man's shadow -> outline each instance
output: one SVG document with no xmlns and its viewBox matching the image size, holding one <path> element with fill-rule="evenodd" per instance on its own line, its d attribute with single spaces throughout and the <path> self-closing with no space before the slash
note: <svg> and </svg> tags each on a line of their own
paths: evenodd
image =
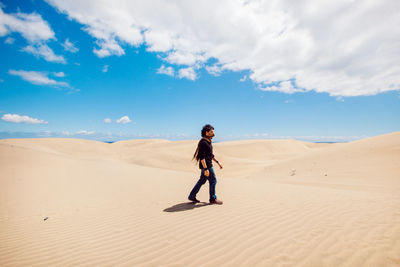
<svg viewBox="0 0 400 267">
<path fill-rule="evenodd" d="M 199 203 L 191 202 L 187 202 L 183 203 L 180 203 L 172 206 L 163 210 L 165 212 L 177 212 L 182 211 L 189 210 L 193 209 L 207 206 L 212 205 L 212 204 L 205 202 L 197 202 Z"/>
</svg>

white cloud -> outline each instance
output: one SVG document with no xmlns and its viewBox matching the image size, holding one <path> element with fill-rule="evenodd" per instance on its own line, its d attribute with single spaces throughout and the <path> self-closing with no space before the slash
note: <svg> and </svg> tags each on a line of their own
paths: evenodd
<svg viewBox="0 0 400 267">
<path fill-rule="evenodd" d="M 121 47 L 115 40 L 106 40 L 108 41 L 103 40 L 102 41 L 98 41 L 96 42 L 100 47 L 100 49 L 93 49 L 93 51 L 97 56 L 101 58 L 106 57 L 111 55 L 115 55 L 120 56 L 125 54 L 124 50 Z"/>
<path fill-rule="evenodd" d="M 124 54 L 123 46 L 127 44 L 136 46 L 145 42 L 149 51 L 163 53 L 168 62 L 189 67 L 206 66 L 209 59 L 216 59 L 218 64 L 225 70 L 238 71 L 249 71 L 249 78 L 263 89 L 285 92 L 297 92 L 296 88 L 288 88 L 286 82 L 292 80 L 304 92 L 308 91 L 325 92 L 335 96 L 371 95 L 387 91 L 400 90 L 400 44 L 400 28 L 392 25 L 400 25 L 399 0 L 343 1 L 284 0 L 280 1 L 206 0 L 199 2 L 182 1 L 172 4 L 168 1 L 140 1 L 48 0 L 50 4 L 85 26 L 85 31 L 95 38 L 98 47 L 93 50 L 100 57 Z"/>
<path fill-rule="evenodd" d="M 292 138 L 300 140 L 315 142 L 346 142 L 361 139 L 368 137 L 369 136 L 364 135 L 354 136 L 338 136 L 340 135 L 334 136 L 320 136 L 311 135 L 307 136 L 295 136 L 293 137 L 289 136 L 283 137 L 281 138 L 290 139 L 288 138 L 292 139 Z"/>
<path fill-rule="evenodd" d="M 289 94 L 291 94 L 297 92 L 303 92 L 306 90 L 298 88 L 297 88 L 293 85 L 292 81 L 282 81 L 277 85 L 261 86 L 260 84 L 259 88 L 260 90 L 265 91 L 276 91 L 283 92 Z"/>
<path fill-rule="evenodd" d="M 173 77 L 174 75 L 174 70 L 173 68 L 169 66 L 170 67 L 165 67 L 163 64 L 157 71 L 158 74 L 165 74 Z"/>
<path fill-rule="evenodd" d="M 70 42 L 68 38 L 67 38 L 63 44 L 61 45 L 63 46 L 65 51 L 70 51 L 68 52 L 75 53 L 79 51 L 80 50 L 76 47 L 75 47 L 74 43 Z"/>
<path fill-rule="evenodd" d="M 15 41 L 15 39 L 11 37 L 7 37 L 5 41 L 3 42 L 6 44 L 13 44 Z"/>
<path fill-rule="evenodd" d="M 73 134 L 72 133 L 68 131 L 63 131 L 62 130 L 61 135 L 69 136 Z"/>
<path fill-rule="evenodd" d="M 45 132 L 40 132 L 36 134 L 36 136 L 41 137 L 50 137 L 54 134 L 50 131 L 43 131 Z"/>
<path fill-rule="evenodd" d="M 102 71 L 103 72 L 108 72 L 108 69 L 109 65 L 104 65 Z"/>
<path fill-rule="evenodd" d="M 220 66 L 214 65 L 212 66 L 207 66 L 205 67 L 208 73 L 209 73 L 214 76 L 220 76 L 222 72 L 222 68 Z"/>
<path fill-rule="evenodd" d="M 53 136 L 66 136 L 83 135 L 94 135 L 95 133 L 95 131 L 80 130 L 81 131 L 76 131 L 75 133 L 68 131 L 63 131 L 56 133 L 53 134 Z"/>
<path fill-rule="evenodd" d="M 336 99 L 338 102 L 344 102 L 344 97 L 340 96 L 337 96 Z"/>
<path fill-rule="evenodd" d="M 12 32 L 18 32 L 28 41 L 33 43 L 45 40 L 54 39 L 54 33 L 51 29 L 47 22 L 43 20 L 41 16 L 35 13 L 28 14 L 19 12 L 15 14 L 8 14 L 4 13 L 0 5 L 0 36 L 4 36 L 9 34 Z"/>
<path fill-rule="evenodd" d="M 58 81 L 48 78 L 47 74 L 44 72 L 33 71 L 15 70 L 9 70 L 9 74 L 21 77 L 24 80 L 37 85 L 62 86 L 60 87 L 70 87 L 68 83 L 60 81 Z"/>
<path fill-rule="evenodd" d="M 148 51 L 155 52 L 167 52 L 171 49 L 173 48 L 171 40 L 172 40 L 172 37 L 169 32 L 165 31 L 161 32 L 162 31 L 154 31 L 151 29 L 147 29 L 146 33 L 144 36 L 145 40 L 144 40 L 148 46 L 146 50 Z"/>
<path fill-rule="evenodd" d="M 82 131 L 77 131 L 76 134 L 79 135 L 92 135 L 96 133 L 94 131 L 80 130 Z"/>
<path fill-rule="evenodd" d="M 245 75 L 238 81 L 243 82 L 247 80 L 247 76 Z"/>
<path fill-rule="evenodd" d="M 179 73 L 178 77 L 181 78 L 186 78 L 190 80 L 194 80 L 198 77 L 197 76 L 193 68 L 191 67 L 187 67 L 189 68 L 185 68 L 179 69 Z"/>
<path fill-rule="evenodd" d="M 44 58 L 46 61 L 60 63 L 67 63 L 64 57 L 60 55 L 56 55 L 54 52 L 45 42 L 52 39 L 56 39 L 54 33 L 47 22 L 39 15 L 35 13 L 28 14 L 19 12 L 15 14 L 5 14 L 0 6 L 0 36 L 5 36 L 13 32 L 18 32 L 30 43 L 20 51 L 29 53 L 37 57 Z M 14 43 L 15 39 L 8 36 L 4 43 L 10 44 Z"/>
<path fill-rule="evenodd" d="M 186 51 L 174 51 L 169 54 L 165 59 L 167 61 L 172 64 L 185 65 L 193 65 L 196 63 L 205 61 L 205 59 L 203 55 L 197 53 L 193 53 Z"/>
<path fill-rule="evenodd" d="M 48 124 L 48 122 L 43 120 L 41 120 L 24 115 L 25 116 L 21 116 L 17 114 L 5 114 L 2 116 L 2 120 L 7 122 L 18 123 L 37 124 Z"/>
<path fill-rule="evenodd" d="M 121 119 L 116 120 L 116 122 L 122 124 L 126 124 L 130 122 L 131 122 L 131 121 L 128 116 L 124 116 L 120 118 Z"/>
<path fill-rule="evenodd" d="M 65 77 L 65 73 L 63 72 L 52 72 L 52 76 L 53 75 L 57 77 Z"/>
<path fill-rule="evenodd" d="M 105 118 L 104 121 L 104 123 L 111 123 L 111 119 L 109 118 Z"/>
<path fill-rule="evenodd" d="M 28 53 L 29 53 L 37 57 L 41 57 L 50 62 L 63 63 L 65 64 L 66 62 L 65 58 L 63 56 L 54 54 L 53 50 L 45 44 L 35 44 L 33 45 L 29 45 L 21 50 Z"/>
</svg>

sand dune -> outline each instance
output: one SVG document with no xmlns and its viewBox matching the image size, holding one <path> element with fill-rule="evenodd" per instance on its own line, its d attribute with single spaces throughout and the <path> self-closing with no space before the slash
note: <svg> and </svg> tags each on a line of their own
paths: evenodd
<svg viewBox="0 0 400 267">
<path fill-rule="evenodd" d="M 192 204 L 187 201 L 187 196 L 199 177 L 198 165 L 191 159 L 198 141 L 138 140 L 121 141 L 111 144 L 88 140 L 53 138 L 33 139 L 0 139 L 0 266 L 52 266 L 56 265 L 111 266 L 400 266 L 400 131 L 348 143 L 318 144 L 293 140 L 250 140 L 214 143 L 214 153 L 225 169 L 215 168 L 217 176 L 217 196 L 225 201 L 223 205 L 208 205 L 208 184 L 204 185 L 198 195 L 202 203 Z"/>
</svg>

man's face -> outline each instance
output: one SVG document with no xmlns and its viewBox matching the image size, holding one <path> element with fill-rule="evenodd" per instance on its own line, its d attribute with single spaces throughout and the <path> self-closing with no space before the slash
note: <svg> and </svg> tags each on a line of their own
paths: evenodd
<svg viewBox="0 0 400 267">
<path fill-rule="evenodd" d="M 214 137 L 215 133 L 214 135 L 214 131 L 212 128 L 210 131 L 206 132 L 207 137 L 211 138 L 210 139 Z"/>
</svg>

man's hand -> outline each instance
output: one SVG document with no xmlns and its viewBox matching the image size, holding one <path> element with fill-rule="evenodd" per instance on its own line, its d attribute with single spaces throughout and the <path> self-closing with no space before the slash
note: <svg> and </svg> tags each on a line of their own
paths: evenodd
<svg viewBox="0 0 400 267">
<path fill-rule="evenodd" d="M 218 164 L 221 170 L 223 167 L 219 162 L 218 162 Z"/>
<path fill-rule="evenodd" d="M 205 170 L 204 173 L 204 174 L 207 178 L 209 175 L 209 170 Z"/>
</svg>

